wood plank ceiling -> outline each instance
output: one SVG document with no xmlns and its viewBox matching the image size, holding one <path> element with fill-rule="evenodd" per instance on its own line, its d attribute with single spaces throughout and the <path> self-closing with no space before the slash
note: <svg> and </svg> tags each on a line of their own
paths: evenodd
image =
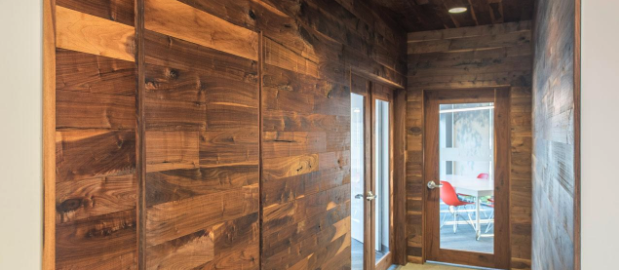
<svg viewBox="0 0 619 270">
<path fill-rule="evenodd" d="M 472 26 L 494 24 L 527 20 L 531 20 L 533 13 L 533 0 L 366 0 L 381 9 L 388 11 L 395 16 L 393 19 L 409 32 L 436 30 Z M 468 11 L 458 14 L 450 14 L 448 10 L 454 7 L 466 7 Z"/>
</svg>

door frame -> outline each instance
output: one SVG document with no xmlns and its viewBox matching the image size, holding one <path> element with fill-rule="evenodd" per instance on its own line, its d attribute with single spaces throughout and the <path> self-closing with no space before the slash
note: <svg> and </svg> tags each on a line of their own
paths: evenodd
<svg viewBox="0 0 619 270">
<path fill-rule="evenodd" d="M 373 134 L 375 123 L 375 100 L 377 99 L 389 101 L 390 123 L 390 191 L 391 195 L 390 202 L 390 252 L 376 265 L 375 260 L 374 241 L 375 223 L 375 203 L 364 201 L 364 215 L 371 219 L 364 218 L 364 242 L 368 240 L 372 243 L 364 244 L 364 269 L 386 269 L 393 264 L 406 265 L 406 230 L 405 217 L 406 213 L 405 206 L 406 201 L 405 156 L 405 137 L 406 97 L 406 90 L 376 81 L 357 73 L 351 72 L 350 77 L 351 92 L 364 97 L 364 156 L 365 175 L 371 176 L 364 179 L 364 192 L 374 189 L 375 177 L 374 158 L 374 151 L 375 143 Z"/>
<path fill-rule="evenodd" d="M 371 230 L 370 235 L 372 252 L 370 254 L 371 263 L 375 264 L 373 269 L 378 270 L 385 270 L 392 265 L 392 259 L 393 255 L 392 248 L 394 244 L 394 236 L 393 232 L 394 226 L 393 218 L 394 214 L 392 207 L 394 200 L 394 191 L 393 187 L 394 183 L 393 170 L 394 153 L 393 149 L 394 121 L 393 90 L 376 83 L 370 82 L 371 110 L 371 140 L 372 150 L 371 163 L 372 171 L 371 190 L 376 191 L 376 184 L 378 179 L 376 179 L 376 167 L 377 161 L 374 151 L 377 147 L 374 135 L 376 130 L 376 100 L 385 101 L 389 103 L 389 191 L 390 196 L 389 201 L 389 220 L 389 244 L 390 250 L 381 260 L 375 263 L 376 252 L 374 248 L 376 244 L 375 242 L 376 238 L 376 203 L 371 203 Z M 371 202 L 377 202 L 375 200 Z"/>
<path fill-rule="evenodd" d="M 511 263 L 510 224 L 510 215 L 509 211 L 510 199 L 510 184 L 511 157 L 510 150 L 511 146 L 510 127 L 510 88 L 486 88 L 424 91 L 424 122 L 423 149 L 424 153 L 423 164 L 423 177 L 424 181 L 423 196 L 423 207 L 422 216 L 424 221 L 422 230 L 424 239 L 423 252 L 423 262 L 430 260 L 458 264 L 501 269 L 508 269 Z M 495 196 L 503 199 L 495 201 L 495 215 L 494 254 L 488 254 L 463 251 L 440 249 L 440 219 L 436 211 L 440 204 L 438 191 L 431 192 L 424 186 L 430 181 L 440 179 L 434 179 L 438 172 L 439 147 L 438 142 L 438 124 L 431 125 L 432 121 L 438 121 L 439 103 L 472 103 L 474 102 L 494 102 L 495 106 L 494 115 L 494 166 Z M 436 137 L 435 141 L 429 140 Z"/>
</svg>

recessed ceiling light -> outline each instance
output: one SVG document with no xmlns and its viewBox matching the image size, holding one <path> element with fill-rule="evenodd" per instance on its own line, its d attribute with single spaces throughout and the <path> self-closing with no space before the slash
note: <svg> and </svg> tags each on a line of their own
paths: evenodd
<svg viewBox="0 0 619 270">
<path fill-rule="evenodd" d="M 467 8 L 465 7 L 455 7 L 450 9 L 449 8 L 449 13 L 455 14 L 458 13 L 462 13 L 467 11 Z"/>
</svg>

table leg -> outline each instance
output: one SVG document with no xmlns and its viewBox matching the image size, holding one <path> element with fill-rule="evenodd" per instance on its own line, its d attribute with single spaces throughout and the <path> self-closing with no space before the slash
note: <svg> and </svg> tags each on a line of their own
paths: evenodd
<svg viewBox="0 0 619 270">
<path fill-rule="evenodd" d="M 478 195 L 476 198 L 476 229 L 475 227 L 476 233 L 476 240 L 480 240 L 481 235 L 480 216 L 480 198 Z"/>
</svg>

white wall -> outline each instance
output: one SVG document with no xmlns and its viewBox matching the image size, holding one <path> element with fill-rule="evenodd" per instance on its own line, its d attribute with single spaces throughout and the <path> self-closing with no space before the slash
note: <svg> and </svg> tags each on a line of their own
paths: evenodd
<svg viewBox="0 0 619 270">
<path fill-rule="evenodd" d="M 582 12 L 582 145 L 582 269 L 617 269 L 617 253 L 619 249 L 619 171 L 619 36 L 616 29 L 619 25 L 619 1 L 603 0 L 583 0 Z"/>
<path fill-rule="evenodd" d="M 0 269 L 40 269 L 42 240 L 42 116 L 42 5 L 41 0 L 22 0 L 16 1 L 0 0 L 0 157 Z"/>
</svg>

